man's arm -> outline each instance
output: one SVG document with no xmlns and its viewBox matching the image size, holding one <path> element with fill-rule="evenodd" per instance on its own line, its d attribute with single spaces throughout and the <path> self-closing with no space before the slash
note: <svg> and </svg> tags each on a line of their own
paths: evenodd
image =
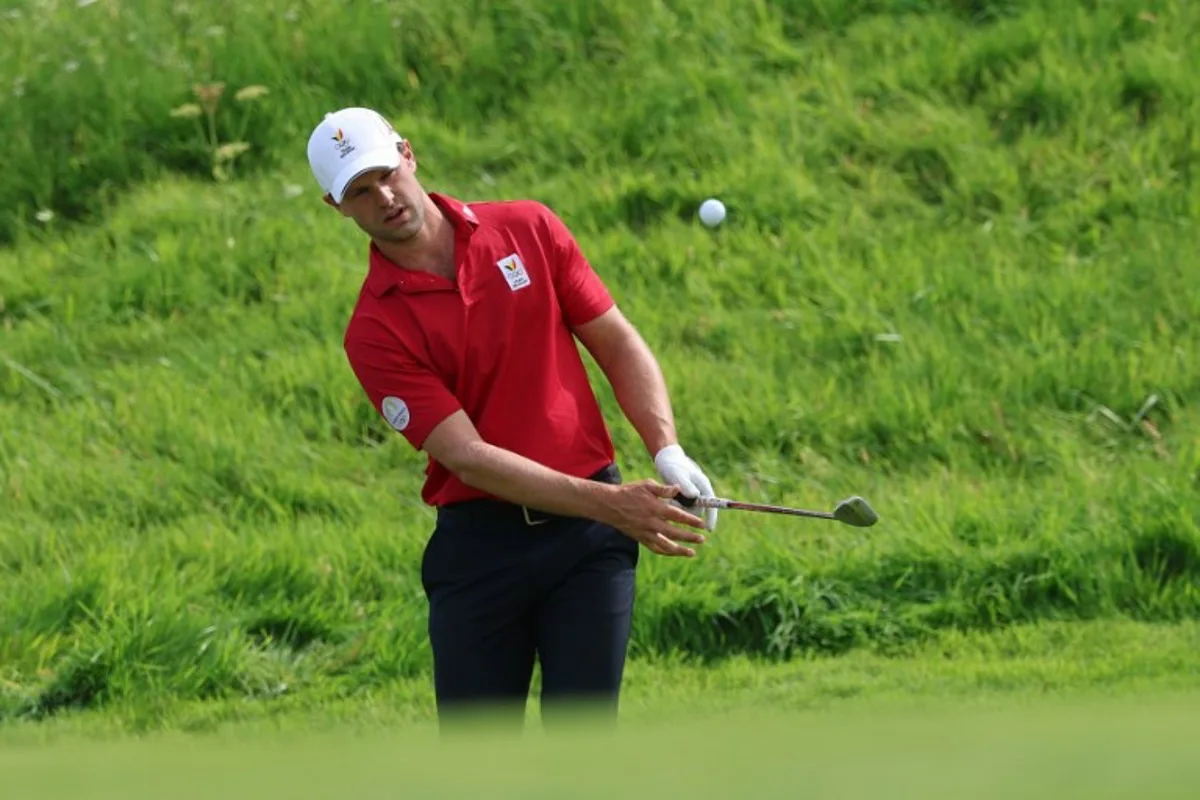
<svg viewBox="0 0 1200 800">
<path fill-rule="evenodd" d="M 664 377 L 656 359 L 639 333 L 614 305 L 595 319 L 574 328 L 575 333 L 591 353 L 613 386 L 614 393 L 626 416 L 637 431 L 654 460 L 656 468 L 665 483 L 678 487 L 684 503 L 687 498 L 715 496 L 711 481 L 678 443 L 674 420 Z M 705 528 L 710 531 L 715 529 L 718 513 L 716 507 L 704 510 Z"/>
<path fill-rule="evenodd" d="M 602 517 L 614 491 L 613 485 L 584 478 L 577 478 L 549 468 L 509 450 L 492 445 L 483 440 L 465 412 L 459 411 L 449 417 L 435 428 L 422 445 L 422 449 L 466 484 L 511 502 L 553 513 L 598 519 Z"/>
<path fill-rule="evenodd" d="M 563 311 L 563 319 L 590 352 L 605 373 L 625 414 L 637 431 L 652 456 L 676 442 L 675 424 L 664 378 L 656 359 L 640 335 L 617 308 L 608 289 L 592 268 L 566 224 L 547 208 L 542 215 L 543 232 L 552 261 L 552 272 L 555 291 Z"/>
<path fill-rule="evenodd" d="M 704 542 L 703 534 L 675 526 L 682 525 L 699 530 L 706 527 L 701 519 L 676 506 L 661 501 L 677 496 L 678 488 L 647 481 L 617 485 L 573 477 L 546 467 L 506 449 L 494 446 L 482 440 L 468 416 L 461 409 L 437 425 L 423 443 L 422 449 L 452 472 L 464 483 L 510 502 L 557 514 L 587 518 L 607 523 L 662 555 L 695 556 L 694 550 L 675 542 Z"/>
<path fill-rule="evenodd" d="M 595 359 L 613 387 L 614 394 L 623 411 L 643 441 L 651 457 L 666 447 L 678 443 L 675 422 L 664 377 L 657 360 L 642 337 L 615 305 L 614 306 L 597 318 L 575 328 L 575 333 Z"/>
<path fill-rule="evenodd" d="M 676 487 L 684 498 L 713 497 L 711 482 L 695 462 L 687 456 L 676 440 L 675 423 L 664 378 L 657 361 L 642 338 L 616 307 L 611 294 L 591 267 L 566 225 L 548 208 L 542 216 L 548 251 L 551 255 L 554 287 L 562 309 L 564 320 L 592 354 L 606 375 L 626 416 L 634 426 L 654 460 L 656 469 L 667 485 Z M 717 508 L 705 509 L 705 527 L 712 531 L 716 525 Z"/>
</svg>

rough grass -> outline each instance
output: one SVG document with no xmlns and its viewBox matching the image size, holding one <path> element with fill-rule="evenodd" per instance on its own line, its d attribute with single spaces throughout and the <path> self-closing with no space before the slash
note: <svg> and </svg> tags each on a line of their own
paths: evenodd
<svg viewBox="0 0 1200 800">
<path fill-rule="evenodd" d="M 906 655 L 946 632 L 1122 618 L 1169 623 L 1200 614 L 1200 439 L 1195 214 L 1197 13 L 1185 4 L 988 2 L 504 2 L 455 4 L 435 14 L 419 3 L 29 3 L 0 14 L 0 93 L 9 167 L 0 194 L 0 563 L 0 719 L 124 703 L 367 691 L 429 670 L 417 564 L 433 516 L 416 501 L 423 460 L 374 419 L 342 358 L 340 336 L 364 270 L 364 242 L 317 199 L 302 156 L 308 129 L 324 110 L 347 104 L 377 105 L 413 140 L 427 186 L 469 198 L 533 196 L 556 207 L 664 364 L 684 441 L 725 496 L 824 507 L 853 492 L 870 498 L 883 520 L 869 532 L 728 511 L 699 561 L 644 560 L 633 656 L 786 657 L 804 653 Z M 651 476 L 653 467 L 594 369 L 627 475 Z M 171 115 L 215 81 L 226 85 L 212 118 Z M 694 209 L 709 194 L 723 198 L 731 216 L 716 232 L 698 226 Z"/>
</svg>

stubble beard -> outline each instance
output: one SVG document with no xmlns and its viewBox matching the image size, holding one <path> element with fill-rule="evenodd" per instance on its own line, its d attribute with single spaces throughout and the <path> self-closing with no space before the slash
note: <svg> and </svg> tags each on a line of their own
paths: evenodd
<svg viewBox="0 0 1200 800">
<path fill-rule="evenodd" d="M 412 240 L 419 234 L 423 226 L 425 216 L 423 207 L 419 203 L 409 207 L 409 219 L 400 227 L 386 227 L 382 225 L 376 229 L 367 231 L 372 237 L 378 240 L 394 243 L 404 243 Z"/>
</svg>

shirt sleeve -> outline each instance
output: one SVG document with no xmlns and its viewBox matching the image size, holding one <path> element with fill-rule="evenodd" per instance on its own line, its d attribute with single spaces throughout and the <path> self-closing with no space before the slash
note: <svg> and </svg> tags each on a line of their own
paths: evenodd
<svg viewBox="0 0 1200 800">
<path fill-rule="evenodd" d="M 371 325 L 360 325 L 353 334 L 348 333 L 344 346 L 349 363 L 361 386 L 375 409 L 390 427 L 403 435 L 413 448 L 420 450 L 431 431 L 449 416 L 461 409 L 461 405 L 442 379 L 385 331 L 374 330 Z"/>
<path fill-rule="evenodd" d="M 610 292 L 587 260 L 574 237 L 563 221 L 550 208 L 545 208 L 543 215 L 548 230 L 554 287 L 568 325 L 577 326 L 593 320 L 615 304 Z"/>
</svg>

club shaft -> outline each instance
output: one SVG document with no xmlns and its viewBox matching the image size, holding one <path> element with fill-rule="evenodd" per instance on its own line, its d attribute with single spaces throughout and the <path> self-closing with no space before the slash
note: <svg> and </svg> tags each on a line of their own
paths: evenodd
<svg viewBox="0 0 1200 800">
<path fill-rule="evenodd" d="M 696 506 L 734 509 L 827 519 L 837 519 L 832 513 L 828 512 L 808 510 L 775 505 L 753 503 L 719 498 L 698 498 L 695 502 Z"/>
<path fill-rule="evenodd" d="M 835 519 L 833 513 L 773 505 L 752 503 L 737 501 L 728 501 L 727 508 L 761 512 L 828 519 Z"/>
</svg>

